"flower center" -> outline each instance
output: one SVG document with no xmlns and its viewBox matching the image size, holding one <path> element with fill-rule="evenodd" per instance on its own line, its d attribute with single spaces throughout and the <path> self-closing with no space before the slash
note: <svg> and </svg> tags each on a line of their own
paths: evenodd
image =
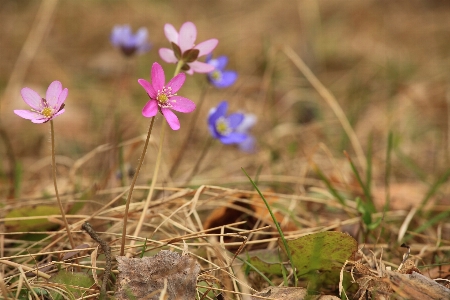
<svg viewBox="0 0 450 300">
<path fill-rule="evenodd" d="M 211 77 L 216 81 L 220 81 L 222 78 L 222 73 L 220 71 L 216 70 L 211 73 Z"/>
<path fill-rule="evenodd" d="M 170 98 L 175 95 L 177 95 L 172 93 L 172 88 L 170 87 L 163 87 L 163 89 L 157 91 L 157 95 L 156 100 L 158 101 L 158 105 L 163 108 L 172 107 L 172 106 L 170 103 Z"/>
<path fill-rule="evenodd" d="M 53 109 L 49 107 L 45 107 L 41 112 L 41 114 L 47 118 L 50 118 L 53 114 Z"/>
<path fill-rule="evenodd" d="M 230 134 L 231 132 L 231 128 L 230 130 L 229 122 L 223 117 L 221 117 L 217 120 L 216 125 L 216 129 L 218 133 L 225 136 Z"/>
</svg>

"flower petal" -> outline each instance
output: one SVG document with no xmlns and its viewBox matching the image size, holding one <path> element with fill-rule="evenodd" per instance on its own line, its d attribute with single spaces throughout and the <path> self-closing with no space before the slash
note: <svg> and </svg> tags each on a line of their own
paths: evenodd
<svg viewBox="0 0 450 300">
<path fill-rule="evenodd" d="M 178 44 L 179 40 L 179 35 L 177 31 L 172 24 L 165 24 L 164 28 L 164 32 L 167 39 L 171 42 Z"/>
<path fill-rule="evenodd" d="M 213 138 L 218 139 L 221 137 L 217 131 L 215 125 L 213 124 L 208 124 L 208 128 Z"/>
<path fill-rule="evenodd" d="M 27 110 L 14 110 L 14 113 L 19 116 L 25 119 L 31 120 L 34 119 L 42 118 L 42 115 L 38 113 Z"/>
<path fill-rule="evenodd" d="M 50 118 L 47 120 L 51 120 L 60 115 L 64 113 L 65 111 L 65 109 L 62 109 Z"/>
<path fill-rule="evenodd" d="M 146 28 L 145 27 L 141 27 L 136 33 L 134 37 L 135 40 L 133 41 L 137 44 L 135 45 L 141 45 L 145 43 L 146 41 L 148 36 L 148 32 Z"/>
<path fill-rule="evenodd" d="M 245 132 L 249 130 L 256 122 L 257 121 L 257 117 L 253 114 L 244 114 L 244 119 L 239 125 L 236 129 L 236 131 L 241 132 Z"/>
<path fill-rule="evenodd" d="M 157 114 L 158 110 L 157 100 L 149 100 L 144 107 L 142 111 L 143 116 L 146 117 L 153 117 Z"/>
<path fill-rule="evenodd" d="M 242 142 L 238 144 L 239 147 L 241 151 L 252 153 L 250 152 L 255 152 L 255 146 L 256 142 L 254 137 L 250 135 L 248 135 L 246 139 Z"/>
<path fill-rule="evenodd" d="M 175 93 L 181 88 L 185 81 L 186 76 L 184 73 L 180 73 L 169 81 L 166 86 L 172 88 L 172 93 L 176 94 Z"/>
<path fill-rule="evenodd" d="M 21 95 L 24 101 L 31 107 L 36 110 L 40 111 L 42 108 L 41 109 L 42 101 L 42 97 L 33 90 L 29 88 L 26 87 L 21 90 Z"/>
<path fill-rule="evenodd" d="M 247 135 L 243 133 L 230 133 L 229 135 L 220 137 L 220 141 L 224 144 L 235 144 L 244 142 L 247 138 Z"/>
<path fill-rule="evenodd" d="M 156 93 L 151 83 L 144 79 L 138 79 L 138 83 L 144 88 L 151 99 L 156 99 L 157 94 Z"/>
<path fill-rule="evenodd" d="M 209 40 L 202 42 L 195 46 L 194 49 L 198 49 L 199 50 L 199 54 L 198 56 L 200 57 L 204 55 L 206 55 L 212 52 L 216 47 L 218 43 L 218 40 L 216 39 L 209 39 Z"/>
<path fill-rule="evenodd" d="M 223 70 L 226 66 L 228 62 L 228 57 L 226 56 L 220 56 L 215 60 L 217 61 L 217 65 L 216 68 L 220 70 Z"/>
<path fill-rule="evenodd" d="M 178 44 L 182 52 L 193 48 L 194 47 L 194 43 L 196 39 L 197 34 L 197 30 L 195 24 L 191 22 L 186 22 L 181 26 L 179 36 L 179 44 Z"/>
<path fill-rule="evenodd" d="M 170 101 L 172 105 L 172 109 L 179 112 L 185 113 L 189 113 L 195 110 L 196 106 L 194 102 L 187 98 L 186 98 L 179 96 L 173 96 Z"/>
<path fill-rule="evenodd" d="M 160 48 L 159 50 L 159 54 L 162 60 L 163 60 L 168 63 L 176 63 L 178 60 L 175 55 L 173 51 L 173 50 L 166 48 Z"/>
<path fill-rule="evenodd" d="M 151 73 L 152 85 L 156 93 L 164 87 L 165 81 L 165 76 L 164 71 L 161 65 L 155 62 L 152 66 Z"/>
<path fill-rule="evenodd" d="M 233 113 L 228 116 L 227 119 L 229 123 L 230 128 L 235 129 L 241 124 L 244 119 L 244 114 L 242 113 Z"/>
<path fill-rule="evenodd" d="M 62 86 L 61 82 L 57 81 L 53 81 L 49 86 L 46 93 L 46 100 L 50 107 L 54 108 L 57 105 L 59 96 L 60 95 L 62 90 Z"/>
<path fill-rule="evenodd" d="M 172 130 L 178 130 L 180 127 L 180 123 L 178 118 L 170 109 L 166 108 L 162 108 L 161 110 L 162 114 L 163 114 Z"/>
<path fill-rule="evenodd" d="M 47 118 L 44 117 L 40 119 L 32 119 L 31 121 L 34 123 L 39 124 L 44 123 L 49 121 L 51 119 Z"/>
<path fill-rule="evenodd" d="M 66 88 L 62 90 L 62 91 L 59 95 L 58 100 L 54 108 L 57 112 L 61 106 L 65 101 L 68 95 L 68 89 Z"/>
<path fill-rule="evenodd" d="M 222 101 L 215 109 L 212 113 L 210 112 L 208 119 L 208 124 L 212 125 L 215 128 L 217 120 L 221 117 L 225 116 L 228 106 L 228 105 L 227 101 Z"/>
<path fill-rule="evenodd" d="M 191 69 L 187 72 L 189 75 L 189 71 L 199 73 L 209 73 L 213 71 L 214 70 L 214 66 L 211 65 L 203 62 L 195 61 L 187 64 L 189 65 Z"/>
<path fill-rule="evenodd" d="M 212 83 L 218 88 L 225 88 L 230 86 L 236 81 L 237 77 L 237 73 L 233 71 L 223 71 L 221 74 L 221 78 L 220 80 L 216 80 L 210 76 L 209 77 Z"/>
</svg>

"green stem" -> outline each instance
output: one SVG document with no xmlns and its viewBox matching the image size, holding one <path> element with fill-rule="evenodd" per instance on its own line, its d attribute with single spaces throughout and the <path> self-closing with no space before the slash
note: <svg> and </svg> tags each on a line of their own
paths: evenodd
<svg viewBox="0 0 450 300">
<path fill-rule="evenodd" d="M 174 77 L 180 73 L 181 69 L 184 64 L 184 61 L 183 60 L 179 60 L 176 67 L 174 74 L 174 76 L 172 77 Z"/>
<path fill-rule="evenodd" d="M 126 202 L 126 205 L 124 215 L 124 219 L 122 235 L 121 244 L 120 256 L 124 256 L 124 251 L 126 235 L 127 220 L 128 216 L 129 207 L 131 200 L 132 195 L 136 181 L 142 165 L 147 149 L 152 130 L 155 118 L 156 117 L 152 117 L 143 150 L 141 154 L 137 168 L 132 180 L 132 181 Z"/>
<path fill-rule="evenodd" d="M 53 120 L 50 120 L 51 136 L 51 146 L 52 166 L 53 180 L 54 184 L 55 192 L 62 218 L 66 228 L 69 239 L 72 249 L 75 249 L 75 245 L 70 229 L 68 222 L 66 218 L 65 211 L 59 196 L 57 185 L 56 176 L 56 165 L 55 152 L 54 131 Z"/>
</svg>

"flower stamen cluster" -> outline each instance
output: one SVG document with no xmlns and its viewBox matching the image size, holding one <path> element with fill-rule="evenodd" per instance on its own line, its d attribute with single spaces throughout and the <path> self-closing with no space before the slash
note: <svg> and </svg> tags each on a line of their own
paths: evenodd
<svg viewBox="0 0 450 300">
<path fill-rule="evenodd" d="M 172 89 L 169 85 L 169 87 L 165 87 L 165 85 L 162 90 L 158 90 L 156 100 L 158 101 L 158 105 L 163 108 L 167 108 L 172 107 L 172 106 L 169 101 L 170 98 L 177 95 L 176 93 L 172 93 Z"/>
</svg>

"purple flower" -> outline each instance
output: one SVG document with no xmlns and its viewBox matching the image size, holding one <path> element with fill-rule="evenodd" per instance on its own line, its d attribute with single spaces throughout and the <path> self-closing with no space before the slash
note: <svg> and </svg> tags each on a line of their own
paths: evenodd
<svg viewBox="0 0 450 300">
<path fill-rule="evenodd" d="M 120 48 L 125 56 L 131 56 L 136 53 L 141 54 L 147 52 L 151 47 L 147 40 L 148 33 L 146 28 L 143 27 L 138 30 L 134 36 L 129 25 L 116 25 L 113 29 L 110 39 L 112 44 L 116 47 Z"/>
<path fill-rule="evenodd" d="M 214 66 L 214 70 L 208 74 L 208 78 L 211 83 L 218 88 L 223 88 L 231 86 L 235 82 L 237 78 L 237 72 L 228 70 L 224 70 L 228 62 L 228 58 L 225 56 L 220 56 L 216 59 L 212 59 L 212 55 L 208 55 L 205 62 L 213 66 Z"/>
<path fill-rule="evenodd" d="M 196 45 L 194 43 L 196 39 L 197 33 L 196 25 L 191 22 L 186 22 L 181 27 L 178 33 L 172 24 L 165 24 L 164 31 L 167 38 L 172 43 L 172 49 L 162 48 L 159 51 L 160 56 L 166 63 L 178 63 L 181 59 L 184 63 L 182 70 L 191 75 L 195 72 L 200 73 L 208 73 L 214 70 L 214 67 L 206 63 L 197 61 L 198 58 L 202 56 L 207 55 L 212 52 L 218 43 L 218 39 L 210 39 L 194 46 Z"/>
<path fill-rule="evenodd" d="M 238 144 L 244 142 L 248 137 L 247 132 L 238 131 L 239 126 L 241 125 L 245 118 L 245 115 L 242 113 L 234 113 L 226 116 L 228 105 L 227 101 L 222 101 L 217 107 L 210 110 L 208 120 L 208 124 L 209 130 L 214 139 L 218 139 L 224 144 Z"/>
<path fill-rule="evenodd" d="M 195 103 L 188 99 L 177 95 L 176 92 L 183 86 L 185 79 L 185 74 L 181 73 L 170 80 L 166 86 L 165 81 L 165 76 L 163 68 L 156 62 L 152 65 L 151 74 L 152 81 L 151 83 L 142 78 L 138 80 L 139 84 L 145 89 L 150 99 L 144 107 L 142 111 L 143 116 L 148 117 L 152 117 L 156 115 L 159 110 L 163 116 L 164 116 L 172 130 L 177 130 L 181 127 L 178 118 L 171 110 L 173 110 L 184 113 L 191 113 L 195 108 Z"/>
<path fill-rule="evenodd" d="M 238 144 L 239 147 L 242 151 L 247 152 L 255 152 L 255 146 L 256 142 L 254 137 L 248 133 L 248 132 L 252 126 L 256 123 L 257 119 L 256 115 L 250 114 L 244 114 L 244 119 L 241 123 L 236 129 L 237 132 L 245 133 L 247 134 L 247 138 L 242 142 Z"/>
<path fill-rule="evenodd" d="M 47 90 L 45 99 L 40 97 L 38 93 L 31 89 L 26 87 L 21 90 L 21 95 L 23 99 L 31 108 L 30 110 L 14 110 L 14 113 L 23 118 L 31 120 L 34 123 L 44 123 L 65 112 L 64 106 L 64 102 L 68 94 L 68 88 L 63 89 L 60 81 L 53 81 L 49 86 Z"/>
</svg>

